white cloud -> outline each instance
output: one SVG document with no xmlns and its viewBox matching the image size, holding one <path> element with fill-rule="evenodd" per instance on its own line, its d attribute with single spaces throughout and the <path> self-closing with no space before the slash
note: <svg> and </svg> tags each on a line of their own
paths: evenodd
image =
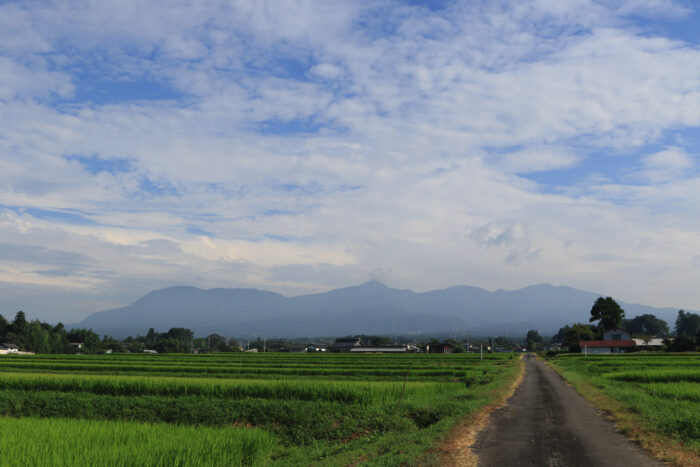
<svg viewBox="0 0 700 467">
<path fill-rule="evenodd" d="M 669 148 L 669 149 L 656 153 L 650 155 L 643 158 L 643 162 L 646 167 L 652 169 L 657 169 L 682 170 L 691 168 L 694 165 L 690 156 L 686 152 L 679 148 Z"/>
<path fill-rule="evenodd" d="M 694 171 L 695 163 L 692 156 L 679 147 L 670 147 L 662 151 L 645 156 L 641 160 L 642 168 L 630 175 L 633 179 L 640 180 L 649 183 L 662 183 L 676 181 L 680 178 L 696 175 Z"/>
<path fill-rule="evenodd" d="M 5 57 L 0 56 L 0 99 L 7 101 L 17 98 L 38 97 L 45 97 L 53 93 L 63 97 L 69 97 L 72 93 L 74 89 L 70 79 L 66 74 L 48 71 L 40 68 L 29 68 Z"/>
<path fill-rule="evenodd" d="M 335 65 L 328 63 L 321 63 L 316 65 L 311 68 L 311 72 L 323 78 L 331 79 L 335 79 L 343 75 L 343 70 L 339 67 Z"/>
<path fill-rule="evenodd" d="M 547 281 L 594 289 L 613 289 L 629 300 L 671 305 L 678 281 L 695 268 L 686 255 L 697 243 L 700 185 L 690 148 L 679 145 L 635 160 L 623 178 L 594 163 L 624 153 L 649 154 L 649 143 L 664 144 L 667 134 L 700 126 L 700 51 L 697 47 L 645 32 L 633 17 L 663 13 L 669 18 L 687 15 L 684 5 L 666 1 L 604 2 L 559 1 L 455 3 L 442 12 L 373 2 L 157 2 L 6 4 L 0 7 L 0 25 L 17 24 L 12 40 L 0 40 L 0 235 L 6 243 L 84 254 L 90 259 L 83 268 L 52 276 L 32 262 L 2 263 L 0 280 L 45 286 L 48 294 L 70 281 L 93 303 L 102 288 L 120 291 L 104 298 L 111 306 L 119 295 L 127 301 L 156 286 L 182 282 L 203 286 L 249 285 L 285 291 L 313 291 L 381 276 L 396 286 L 423 289 L 465 282 L 497 289 Z M 578 184 L 555 194 L 520 175 L 559 169 L 581 170 Z M 129 170 L 94 170 L 88 161 L 130 160 Z M 66 212 L 95 222 L 66 221 Z M 653 277 L 657 285 L 639 288 Z"/>
<path fill-rule="evenodd" d="M 526 150 L 505 154 L 502 158 L 501 164 L 505 170 L 519 174 L 570 168 L 574 166 L 579 162 L 580 158 L 569 151 L 565 150 L 558 150 L 555 148 L 541 148 L 533 147 Z"/>
</svg>

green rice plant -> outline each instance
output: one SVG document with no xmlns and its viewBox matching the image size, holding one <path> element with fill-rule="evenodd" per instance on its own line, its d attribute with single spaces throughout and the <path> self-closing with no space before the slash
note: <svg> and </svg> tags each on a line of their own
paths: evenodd
<svg viewBox="0 0 700 467">
<path fill-rule="evenodd" d="M 388 369 L 380 367 L 350 367 L 316 366 L 312 368 L 295 366 L 260 367 L 255 365 L 243 366 L 219 365 L 187 365 L 152 363 L 148 364 L 121 364 L 77 361 L 69 362 L 58 361 L 54 362 L 43 362 L 14 360 L 4 362 L 0 361 L 0 371 L 60 372 L 67 373 L 134 374 L 186 374 L 190 377 L 198 376 L 207 377 L 266 378 L 275 377 L 318 377 L 326 379 L 367 379 L 389 381 L 404 381 L 408 365 L 399 369 Z M 489 372 L 498 370 L 495 366 L 474 365 L 431 368 L 427 367 L 411 368 L 409 381 L 458 381 L 478 369 Z"/>
<path fill-rule="evenodd" d="M 262 430 L 238 428 L 215 429 L 206 427 L 178 426 L 118 422 L 54 419 L 16 418 L 0 417 L 0 464 L 4 467 L 37 465 L 46 466 L 83 466 L 90 467 L 98 465 L 121 466 L 187 466 L 260 465 L 266 462 L 276 444 L 274 437 Z"/>
<path fill-rule="evenodd" d="M 651 395 L 655 397 L 660 397 L 682 401 L 700 402 L 700 385 L 693 383 L 650 383 L 643 385 L 644 390 Z"/>
<path fill-rule="evenodd" d="M 298 400 L 319 400 L 368 405 L 375 404 L 396 403 L 404 390 L 402 383 L 386 382 L 361 383 L 357 382 L 327 382 L 320 384 L 314 381 L 226 380 L 217 379 L 126 376 L 98 376 L 46 374 L 0 373 L 0 389 L 14 389 L 32 391 L 85 392 L 121 396 L 155 395 L 162 396 L 184 396 L 191 395 L 211 397 L 240 399 L 248 397 L 267 399 Z M 463 386 L 458 383 L 432 383 L 410 382 L 405 385 L 406 398 L 434 398 L 446 394 L 456 393 Z"/>
<path fill-rule="evenodd" d="M 513 377 L 518 363 L 507 355 L 469 355 L 239 354 L 201 355 L 43 355 L 0 358 L 0 415 L 124 422 L 127 426 L 151 423 L 168 428 L 216 428 L 224 432 L 235 426 L 255 427 L 277 440 L 269 461 L 286 465 L 351 464 L 361 457 L 382 465 L 422 464 L 438 437 L 444 436 L 458 419 L 489 403 L 493 392 Z M 162 465 L 180 462 L 165 456 Z M 73 437 L 65 430 L 60 436 Z M 238 460 L 223 465 L 239 465 Z"/>
<path fill-rule="evenodd" d="M 418 428 L 409 411 L 398 412 L 392 409 L 396 406 L 365 406 L 338 402 L 258 399 L 249 398 L 233 400 L 191 396 L 172 397 L 152 396 L 115 396 L 84 393 L 65 393 L 50 391 L 28 391 L 6 390 L 0 392 L 0 415 L 19 417 L 54 417 L 99 420 L 111 420 L 221 427 L 242 425 L 262 428 L 274 434 L 286 445 L 308 444 L 316 440 L 338 440 L 346 438 L 357 432 L 371 432 L 377 434 L 412 431 Z"/>
<path fill-rule="evenodd" d="M 696 371 L 690 370 L 648 370 L 644 371 L 628 371 L 605 374 L 606 377 L 614 380 L 621 381 L 645 383 L 660 382 L 700 382 L 700 370 Z"/>
</svg>

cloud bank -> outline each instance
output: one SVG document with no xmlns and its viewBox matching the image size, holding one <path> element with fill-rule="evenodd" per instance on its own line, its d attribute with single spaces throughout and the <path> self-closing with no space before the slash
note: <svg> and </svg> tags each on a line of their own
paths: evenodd
<svg viewBox="0 0 700 467">
<path fill-rule="evenodd" d="M 259 287 L 290 294 L 319 291 L 379 277 L 392 286 L 424 290 L 462 283 L 493 288 L 513 288 L 540 282 L 569 285 L 652 305 L 697 308 L 700 294 L 694 284 L 700 252 L 700 179 L 696 162 L 700 147 L 700 47 L 691 33 L 700 23 L 691 3 L 659 0 L 602 2 L 593 0 L 504 2 L 328 2 L 320 1 L 103 2 L 8 2 L 0 5 L 0 260 L 1 314 L 12 315 L 19 308 L 40 319 L 72 321 L 98 309 L 125 304 L 154 288 L 184 283 L 204 287 Z"/>
</svg>

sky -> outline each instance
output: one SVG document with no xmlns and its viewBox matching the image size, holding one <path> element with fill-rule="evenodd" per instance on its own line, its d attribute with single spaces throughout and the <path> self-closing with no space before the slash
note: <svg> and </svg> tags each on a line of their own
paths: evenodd
<svg viewBox="0 0 700 467">
<path fill-rule="evenodd" d="M 74 323 L 92 312 L 129 304 L 151 290 L 176 285 L 261 288 L 291 295 L 319 292 L 377 279 L 392 287 L 424 291 L 458 285 L 512 289 L 545 282 L 606 294 L 627 302 L 700 310 L 700 44 L 700 4 L 687 0 L 363 1 L 283 0 L 199 1 L 0 1 L 0 314 L 11 318 L 21 308 L 30 318 Z"/>
</svg>

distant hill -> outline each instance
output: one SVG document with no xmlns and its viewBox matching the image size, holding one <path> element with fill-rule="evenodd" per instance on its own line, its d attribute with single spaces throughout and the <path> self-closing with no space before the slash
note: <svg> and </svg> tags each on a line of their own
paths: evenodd
<svg viewBox="0 0 700 467">
<path fill-rule="evenodd" d="M 184 286 L 172 287 L 151 292 L 132 304 L 124 307 L 95 313 L 73 326 L 92 329 L 99 333 L 120 337 L 145 333 L 150 327 L 162 332 L 172 327 L 188 327 L 198 335 L 214 333 L 241 338 L 263 336 L 272 337 L 335 336 L 354 334 L 464 333 L 501 335 L 523 333 L 528 329 L 538 329 L 542 333 L 555 333 L 562 325 L 588 321 L 590 308 L 599 294 L 566 287 L 542 284 L 511 291 L 499 290 L 491 292 L 477 287 L 461 286 L 421 293 L 390 288 L 376 280 L 357 286 L 338 289 L 323 293 L 291 297 L 255 289 L 202 289 Z M 673 325 L 678 310 L 671 308 L 658 308 L 620 302 L 628 318 L 649 312 Z"/>
</svg>

